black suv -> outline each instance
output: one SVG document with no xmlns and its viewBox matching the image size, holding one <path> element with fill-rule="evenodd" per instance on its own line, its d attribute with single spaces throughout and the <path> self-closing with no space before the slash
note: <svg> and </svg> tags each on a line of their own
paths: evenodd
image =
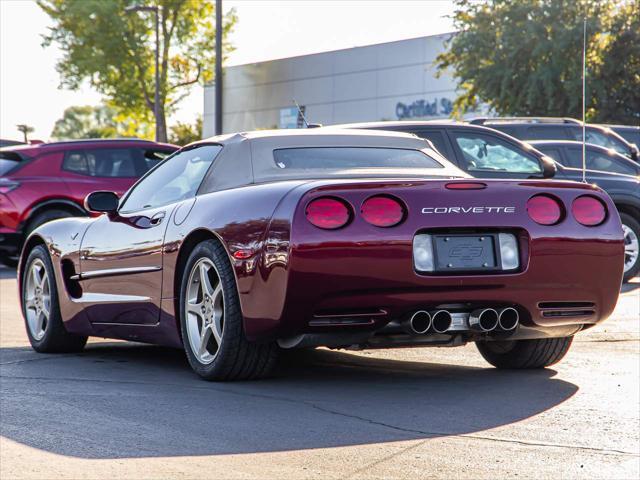
<svg viewBox="0 0 640 480">
<path fill-rule="evenodd" d="M 582 170 L 564 166 L 530 145 L 493 129 L 470 124 L 442 121 L 399 121 L 397 122 L 377 122 L 334 126 L 329 128 L 351 128 L 400 131 L 413 134 L 430 141 L 441 154 L 460 168 L 475 177 L 484 178 L 551 178 L 565 180 L 582 181 Z M 636 176 L 605 172 L 587 171 L 587 180 L 598 185 L 610 195 L 617 207 L 620 214 L 625 232 L 625 282 L 640 272 L 640 258 L 637 241 L 640 237 L 640 179 Z"/>
<path fill-rule="evenodd" d="M 481 118 L 473 119 L 469 123 L 476 125 L 483 125 L 503 132 L 521 140 L 567 140 L 582 141 L 582 122 L 569 118 L 558 118 L 546 117 L 536 118 L 504 117 L 502 118 Z M 609 128 L 599 125 L 587 124 L 585 128 L 586 142 L 612 149 L 635 160 L 640 162 L 640 156 L 637 146 L 629 142 Z"/>
</svg>

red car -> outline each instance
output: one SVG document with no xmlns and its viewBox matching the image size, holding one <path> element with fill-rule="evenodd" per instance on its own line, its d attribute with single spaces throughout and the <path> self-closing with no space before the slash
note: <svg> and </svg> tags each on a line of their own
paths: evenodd
<svg viewBox="0 0 640 480">
<path fill-rule="evenodd" d="M 558 362 L 569 349 L 574 335 L 608 318 L 616 304 L 623 272 L 624 244 L 620 219 L 609 195 L 593 185 L 560 181 L 474 179 L 447 161 L 424 140 L 403 133 L 324 129 L 227 134 L 187 146 L 144 176 L 122 199 L 111 192 L 93 192 L 86 200 L 87 208 L 104 215 L 90 219 L 62 219 L 36 229 L 24 245 L 18 276 L 27 334 L 37 352 L 81 351 L 90 335 L 183 347 L 193 370 L 207 380 L 232 380 L 267 376 L 280 349 L 325 346 L 336 348 L 392 348 L 406 346 L 458 346 L 474 341 L 487 361 L 500 368 L 541 368 Z"/>
<path fill-rule="evenodd" d="M 138 179 L 160 160 L 177 150 L 177 146 L 136 139 L 102 140 L 69 141 L 32 145 L 14 146 L 0 149 L 0 261 L 11 264 L 19 253 L 24 239 L 38 226 L 52 219 L 88 215 L 83 205 L 84 199 L 91 191 L 107 189 L 122 194 Z"/>
</svg>

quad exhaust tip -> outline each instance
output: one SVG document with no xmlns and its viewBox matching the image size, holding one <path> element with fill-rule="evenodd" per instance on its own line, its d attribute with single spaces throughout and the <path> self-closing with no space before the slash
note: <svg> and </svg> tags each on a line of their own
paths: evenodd
<svg viewBox="0 0 640 480">
<path fill-rule="evenodd" d="M 505 331 L 509 331 L 514 330 L 517 326 L 519 322 L 519 314 L 517 310 L 511 307 L 509 307 L 500 310 L 498 318 L 498 325 L 501 330 Z"/>
<path fill-rule="evenodd" d="M 412 314 L 410 318 L 405 322 L 405 327 L 410 333 L 417 334 L 425 334 L 431 328 L 432 324 L 432 320 L 431 316 L 429 312 L 423 310 L 419 310 Z"/>
<path fill-rule="evenodd" d="M 508 332 L 516 329 L 519 323 L 519 313 L 515 308 L 511 307 L 501 308 L 502 309 L 486 308 L 477 309 L 471 312 L 468 320 L 470 329 L 481 332 L 486 333 L 496 330 Z M 431 331 L 442 334 L 447 332 L 451 329 L 453 322 L 452 314 L 446 310 L 436 310 L 430 311 L 422 310 L 418 310 L 403 322 L 402 325 L 406 332 L 411 334 L 418 335 L 426 334 Z"/>
<path fill-rule="evenodd" d="M 433 330 L 437 333 L 444 333 L 448 331 L 451 327 L 452 323 L 452 318 L 451 313 L 446 310 L 440 310 L 431 312 L 430 313 L 432 321 L 432 326 Z"/>
<path fill-rule="evenodd" d="M 495 309 L 489 308 L 485 308 L 483 309 L 477 309 L 471 312 L 469 319 L 469 325 L 472 330 L 487 332 L 493 331 L 498 325 L 499 321 L 499 314 Z"/>
</svg>

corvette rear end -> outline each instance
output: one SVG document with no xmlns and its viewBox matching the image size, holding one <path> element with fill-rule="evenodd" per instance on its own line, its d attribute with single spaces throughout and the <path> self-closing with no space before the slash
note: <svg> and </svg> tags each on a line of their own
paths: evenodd
<svg viewBox="0 0 640 480">
<path fill-rule="evenodd" d="M 288 242 L 283 240 L 287 233 L 272 226 L 265 244 L 261 276 L 265 281 L 254 286 L 271 292 L 273 318 L 264 318 L 264 310 L 250 299 L 265 297 L 255 291 L 242 300 L 248 336 L 256 338 L 273 335 L 284 348 L 319 345 L 368 348 L 421 345 L 458 345 L 471 341 L 539 339 L 570 336 L 607 318 L 614 309 L 622 276 L 623 241 L 619 218 L 608 196 L 595 187 L 568 182 L 522 181 L 431 180 L 427 181 L 397 181 L 317 182 L 301 195 L 294 213 Z"/>
<path fill-rule="evenodd" d="M 94 218 L 52 221 L 35 230 L 24 247 L 18 277 L 27 333 L 33 348 L 40 352 L 74 352 L 83 349 L 89 335 L 182 347 L 193 370 L 207 380 L 235 380 L 268 376 L 281 349 L 321 346 L 336 348 L 377 348 L 419 346 L 458 346 L 473 341 L 489 364 L 502 368 L 541 368 L 554 364 L 568 352 L 575 334 L 608 318 L 615 306 L 623 273 L 624 245 L 620 220 L 611 199 L 597 187 L 581 183 L 538 180 L 485 180 L 470 178 L 418 137 L 399 133 L 316 129 L 295 131 L 253 132 L 220 136 L 185 147 L 150 171 L 122 199 L 112 192 L 93 192 L 84 202 L 90 211 L 105 214 Z"/>
</svg>

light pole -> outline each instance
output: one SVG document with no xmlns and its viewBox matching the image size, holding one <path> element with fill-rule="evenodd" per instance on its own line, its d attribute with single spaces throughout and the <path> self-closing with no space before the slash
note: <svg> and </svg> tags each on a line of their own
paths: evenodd
<svg viewBox="0 0 640 480">
<path fill-rule="evenodd" d="M 222 93 L 223 89 L 222 66 L 222 32 L 223 28 L 222 21 L 222 0 L 216 0 L 215 12 L 216 14 L 216 41 L 215 50 L 216 54 L 215 63 L 215 134 L 218 135 L 222 134 L 222 122 L 223 118 L 222 111 Z"/>
<path fill-rule="evenodd" d="M 157 6 L 133 5 L 135 6 L 126 7 L 124 12 L 129 13 L 140 11 L 152 11 L 155 15 L 155 85 L 154 106 L 155 128 L 155 138 L 156 142 L 160 142 L 159 133 L 160 101 L 159 84 L 160 86 L 159 73 L 159 49 L 160 51 L 159 42 L 159 7 Z"/>
</svg>

